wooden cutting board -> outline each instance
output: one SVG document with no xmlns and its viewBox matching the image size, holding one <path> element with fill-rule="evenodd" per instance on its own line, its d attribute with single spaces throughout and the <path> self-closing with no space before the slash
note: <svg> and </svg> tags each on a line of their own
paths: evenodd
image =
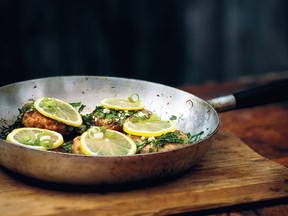
<svg viewBox="0 0 288 216">
<path fill-rule="evenodd" d="M 136 184 L 109 186 L 94 186 L 86 187 L 49 184 L 23 177 L 0 167 L 0 211 L 6 215 L 90 215 L 94 214 L 101 215 L 163 215 L 195 211 L 214 208 L 269 200 L 279 198 L 288 197 L 288 169 L 259 155 L 234 135 L 226 131 L 220 131 L 210 150 L 199 164 L 183 175 L 156 182 L 143 182 Z"/>
</svg>

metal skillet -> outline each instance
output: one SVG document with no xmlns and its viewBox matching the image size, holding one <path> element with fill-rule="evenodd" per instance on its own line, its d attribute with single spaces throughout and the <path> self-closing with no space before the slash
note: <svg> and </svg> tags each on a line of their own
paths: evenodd
<svg viewBox="0 0 288 216">
<path fill-rule="evenodd" d="M 36 150 L 10 143 L 4 140 L 0 140 L 0 164 L 5 167 L 15 172 L 34 178 L 50 182 L 72 184 L 83 184 L 120 183 L 151 179 L 168 176 L 187 171 L 203 157 L 208 150 L 214 139 L 220 124 L 217 110 L 240 108 L 255 105 L 249 102 L 260 104 L 288 98 L 286 93 L 279 97 L 279 93 L 285 88 L 287 89 L 287 83 L 272 86 L 278 96 L 267 96 L 271 91 L 270 86 L 266 92 L 259 90 L 248 93 L 240 93 L 206 101 L 196 96 L 178 89 L 160 84 L 140 80 L 110 77 L 88 76 L 61 76 L 24 81 L 0 87 L 0 128 L 13 123 L 18 114 L 18 108 L 22 107 L 29 99 L 44 96 L 61 98 L 69 102 L 81 102 L 86 105 L 88 112 L 93 110 L 95 106 L 99 104 L 100 100 L 107 97 L 122 97 L 126 98 L 133 93 L 139 94 L 142 102 L 148 109 L 160 115 L 162 119 L 169 118 L 173 115 L 177 116 L 177 129 L 194 134 L 202 132 L 201 140 L 195 141 L 191 145 L 170 151 L 159 153 L 139 154 L 128 156 L 89 156 L 47 151 Z M 265 97 L 256 96 L 259 92 L 264 93 Z"/>
</svg>

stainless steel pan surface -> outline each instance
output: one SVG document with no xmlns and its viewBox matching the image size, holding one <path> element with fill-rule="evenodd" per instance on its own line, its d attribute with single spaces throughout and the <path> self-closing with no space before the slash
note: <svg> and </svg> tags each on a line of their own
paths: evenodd
<svg viewBox="0 0 288 216">
<path fill-rule="evenodd" d="M 161 177 L 178 173 L 183 172 L 199 161 L 209 148 L 216 133 L 219 127 L 219 119 L 217 113 L 208 103 L 193 95 L 177 89 L 159 84 L 143 81 L 130 79 L 107 77 L 85 76 L 71 76 L 67 77 L 55 77 L 31 80 L 8 85 L 0 88 L 1 105 L 0 108 L 0 117 L 1 121 L 0 126 L 13 123 L 15 121 L 15 117 L 19 114 L 18 109 L 24 105 L 31 98 L 35 99 L 42 96 L 55 97 L 63 99 L 69 102 L 81 102 L 86 105 L 88 112 L 93 110 L 99 103 L 101 99 L 108 97 L 122 97 L 126 98 L 135 92 L 140 95 L 141 101 L 148 109 L 155 112 L 165 119 L 173 115 L 177 116 L 177 126 L 180 130 L 194 134 L 203 131 L 202 140 L 194 143 L 190 146 L 162 153 L 153 153 L 128 156 L 115 156 L 111 157 L 103 156 L 93 156 L 77 155 L 55 152 L 34 150 L 10 143 L 4 140 L 0 140 L 0 163 L 5 167 L 20 174 L 47 181 L 60 183 L 79 184 L 120 183 Z"/>
<path fill-rule="evenodd" d="M 108 97 L 127 97 L 134 93 L 139 94 L 142 102 L 148 109 L 158 114 L 164 119 L 173 115 L 177 116 L 177 126 L 179 130 L 196 134 L 203 131 L 201 139 L 185 147 L 160 153 L 139 154 L 128 156 L 87 156 L 48 151 L 34 150 L 10 143 L 4 140 L 0 140 L 0 164 L 5 167 L 20 174 L 49 182 L 73 184 L 86 184 L 119 183 L 136 181 L 163 177 L 184 172 L 199 161 L 205 154 L 212 143 L 219 128 L 219 116 L 213 105 L 218 109 L 237 108 L 236 102 L 239 98 L 243 107 L 250 106 L 249 100 L 243 100 L 243 95 L 232 95 L 207 102 L 196 96 L 172 87 L 150 82 L 132 79 L 92 76 L 66 76 L 62 77 L 53 77 L 20 82 L 0 87 L 0 127 L 13 123 L 18 113 L 18 108 L 22 107 L 31 98 L 37 98 L 42 96 L 55 97 L 71 102 L 81 102 L 87 106 L 87 112 L 92 111 L 101 99 Z"/>
</svg>

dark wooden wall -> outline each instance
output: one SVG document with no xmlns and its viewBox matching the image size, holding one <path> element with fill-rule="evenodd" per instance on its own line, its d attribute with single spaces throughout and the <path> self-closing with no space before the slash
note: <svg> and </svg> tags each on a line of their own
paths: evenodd
<svg viewBox="0 0 288 216">
<path fill-rule="evenodd" d="M 284 0 L 107 0 L 99 1 L 85 0 L 81 1 L 59 0 L 0 0 L 0 57 L 1 85 L 23 80 L 48 76 L 69 75 L 96 75 L 128 77 L 153 81 L 175 86 L 186 84 L 199 84 L 210 80 L 217 81 L 229 80 L 240 76 L 265 74 L 274 71 L 288 70 L 288 1 Z"/>
</svg>

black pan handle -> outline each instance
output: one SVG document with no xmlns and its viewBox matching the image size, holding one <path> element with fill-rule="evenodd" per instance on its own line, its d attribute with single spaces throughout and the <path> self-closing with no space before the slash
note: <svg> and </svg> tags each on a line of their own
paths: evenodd
<svg viewBox="0 0 288 216">
<path fill-rule="evenodd" d="M 212 99 L 207 101 L 218 111 L 225 111 L 233 109 L 238 109 L 251 107 L 261 105 L 268 104 L 281 101 L 288 100 L 288 79 L 282 79 L 284 80 L 279 80 L 271 82 L 267 84 L 249 89 L 243 91 L 237 92 L 233 94 Z"/>
</svg>

